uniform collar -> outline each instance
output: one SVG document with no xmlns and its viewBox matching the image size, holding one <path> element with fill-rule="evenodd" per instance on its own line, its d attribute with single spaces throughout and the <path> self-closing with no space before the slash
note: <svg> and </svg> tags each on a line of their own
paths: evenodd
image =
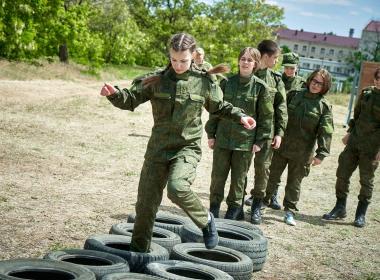
<svg viewBox="0 0 380 280">
<path fill-rule="evenodd" d="M 305 93 L 305 97 L 312 99 L 317 99 L 323 97 L 323 95 L 321 94 L 317 94 L 311 93 L 308 89 Z"/>
<path fill-rule="evenodd" d="M 174 81 L 183 80 L 188 80 L 190 75 L 190 70 L 186 71 L 186 72 L 181 74 L 177 74 L 171 66 L 168 70 L 167 75 L 170 79 Z"/>
</svg>

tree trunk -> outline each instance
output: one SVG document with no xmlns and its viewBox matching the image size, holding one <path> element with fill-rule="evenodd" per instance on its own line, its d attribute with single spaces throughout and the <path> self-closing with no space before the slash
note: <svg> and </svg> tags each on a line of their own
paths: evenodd
<svg viewBox="0 0 380 280">
<path fill-rule="evenodd" d="M 68 51 L 67 45 L 65 44 L 63 44 L 59 46 L 59 56 L 60 62 L 68 63 L 69 56 Z"/>
</svg>

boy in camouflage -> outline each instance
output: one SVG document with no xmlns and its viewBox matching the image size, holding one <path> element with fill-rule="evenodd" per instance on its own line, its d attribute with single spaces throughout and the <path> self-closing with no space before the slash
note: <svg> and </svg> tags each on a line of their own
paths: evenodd
<svg viewBox="0 0 380 280">
<path fill-rule="evenodd" d="M 255 76 L 254 72 L 258 67 L 260 59 L 260 54 L 258 50 L 250 47 L 246 47 L 240 53 L 238 59 L 239 73 L 231 77 L 227 80 L 222 80 L 221 87 L 223 92 L 224 100 L 242 109 L 248 114 L 255 118 L 257 122 L 257 126 L 255 130 L 250 131 L 243 128 L 231 120 L 221 119 L 214 115 L 211 115 L 205 127 L 208 137 L 208 144 L 211 149 L 214 149 L 210 191 L 210 211 L 215 217 L 219 217 L 219 211 L 221 203 L 224 198 L 224 191 L 226 180 L 231 169 L 231 182 L 229 191 L 226 201 L 228 206 L 225 218 L 236 220 L 242 212 L 242 200 L 244 196 L 245 186 L 245 179 L 252 160 L 252 150 L 254 145 L 260 146 L 271 138 L 271 130 L 273 114 L 273 108 L 268 90 L 264 82 Z"/>
<path fill-rule="evenodd" d="M 299 62 L 299 58 L 298 54 L 291 52 L 292 53 L 287 53 L 283 54 L 282 66 L 284 67 L 284 71 L 282 75 L 282 81 L 284 82 L 286 93 L 290 91 L 300 89 L 305 87 L 305 83 L 306 83 L 305 79 L 302 77 L 297 75 L 298 66 Z"/>
<path fill-rule="evenodd" d="M 170 62 L 164 71 L 156 75 L 135 80 L 131 88 L 122 90 L 109 84 L 105 84 L 101 90 L 101 95 L 106 96 L 111 103 L 118 108 L 132 111 L 138 106 L 146 101 L 151 101 L 154 124 L 148 145 L 143 166 L 140 177 L 136 207 L 136 217 L 131 245 L 131 251 L 149 252 L 155 217 L 162 199 L 163 191 L 166 185 L 169 199 L 184 210 L 198 227 L 202 229 L 205 245 L 209 249 L 215 247 L 219 241 L 213 217 L 203 205 L 198 197 L 190 188 L 195 178 L 197 165 L 201 156 L 201 148 L 202 124 L 201 119 L 202 107 L 206 108 L 209 112 L 242 123 L 247 129 L 253 129 L 255 125 L 254 119 L 245 115 L 241 109 L 234 107 L 223 100 L 221 91 L 210 76 L 211 71 L 218 71 L 214 68 L 208 72 L 199 70 L 193 63 L 192 56 L 196 46 L 195 40 L 190 34 L 180 33 L 172 37 L 169 44 L 169 50 Z"/>
<path fill-rule="evenodd" d="M 340 219 L 346 217 L 346 203 L 349 190 L 350 178 L 355 169 L 359 166 L 360 182 L 361 186 L 358 198 L 359 201 L 357 206 L 354 223 L 356 227 L 365 227 L 365 217 L 368 206 L 370 203 L 374 186 L 374 181 L 375 171 L 378 167 L 380 159 L 380 68 L 377 68 L 374 74 L 374 86 L 368 87 L 364 89 L 359 96 L 354 111 L 354 118 L 350 120 L 347 134 L 343 137 L 342 141 L 345 147 L 339 158 L 339 165 L 336 173 L 337 179 L 335 187 L 337 200 L 335 206 L 331 212 L 323 215 L 323 219 L 330 220 Z"/>
</svg>

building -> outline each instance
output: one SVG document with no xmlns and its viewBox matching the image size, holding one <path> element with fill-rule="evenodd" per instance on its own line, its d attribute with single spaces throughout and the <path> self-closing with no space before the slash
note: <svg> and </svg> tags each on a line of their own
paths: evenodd
<svg viewBox="0 0 380 280">
<path fill-rule="evenodd" d="M 320 68 L 324 68 L 330 72 L 333 76 L 335 81 L 336 90 L 341 91 L 344 81 L 354 73 L 354 68 L 346 63 L 347 58 L 351 56 L 359 48 L 360 38 L 353 38 L 353 29 L 350 29 L 349 37 L 333 35 L 322 33 L 307 32 L 303 30 L 281 29 L 276 33 L 277 43 L 281 46 L 287 46 L 290 50 L 299 54 L 300 56 L 300 74 L 306 74 Z"/>
<path fill-rule="evenodd" d="M 360 51 L 368 56 L 369 59 L 378 61 L 380 58 L 380 21 L 371 20 L 363 30 L 362 33 L 361 40 L 359 46 Z"/>
</svg>

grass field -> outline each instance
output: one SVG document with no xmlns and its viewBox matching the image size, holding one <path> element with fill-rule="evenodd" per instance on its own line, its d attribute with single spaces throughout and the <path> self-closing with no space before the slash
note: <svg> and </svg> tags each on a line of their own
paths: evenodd
<svg viewBox="0 0 380 280">
<path fill-rule="evenodd" d="M 43 63 L 39 66 L 0 61 L 0 113 L 0 259 L 28 257 L 39 257 L 51 250 L 72 247 L 82 247 L 86 238 L 93 233 L 107 233 L 112 225 L 125 219 L 127 214 L 134 212 L 138 181 L 143 158 L 153 122 L 150 104 L 144 104 L 132 112 L 118 110 L 98 94 L 103 81 L 110 81 L 121 86 L 128 86 L 130 77 L 142 73 L 145 69 L 124 70 L 120 67 L 107 69 L 96 77 L 86 74 L 86 70 L 79 66 Z M 377 169 L 373 199 L 367 214 L 368 227 L 360 229 L 352 227 L 359 188 L 359 178 L 357 170 L 353 175 L 348 205 L 348 216 L 345 220 L 328 222 L 319 219 L 325 212 L 331 210 L 335 202 L 334 186 L 338 155 L 343 149 L 340 139 L 345 133 L 343 126 L 347 111 L 340 100 L 348 96 L 330 95 L 329 99 L 333 103 L 335 130 L 330 157 L 326 158 L 322 165 L 312 169 L 310 174 L 303 182 L 296 228 L 283 224 L 283 211 L 265 210 L 264 222 L 260 227 L 269 241 L 268 257 L 264 270 L 253 274 L 253 279 L 380 279 L 380 244 L 378 238 L 380 231 L 380 175 Z M 193 189 L 207 206 L 210 181 L 212 154 L 203 138 L 203 158 L 199 165 Z M 185 214 L 169 201 L 165 194 L 160 209 L 180 214 Z M 249 186 L 252 186 L 253 173 L 252 169 L 249 174 Z M 284 191 L 282 186 L 280 190 L 280 200 Z M 221 210 L 227 210 L 224 203 Z M 202 117 L 207 120 L 207 113 Z"/>
</svg>

